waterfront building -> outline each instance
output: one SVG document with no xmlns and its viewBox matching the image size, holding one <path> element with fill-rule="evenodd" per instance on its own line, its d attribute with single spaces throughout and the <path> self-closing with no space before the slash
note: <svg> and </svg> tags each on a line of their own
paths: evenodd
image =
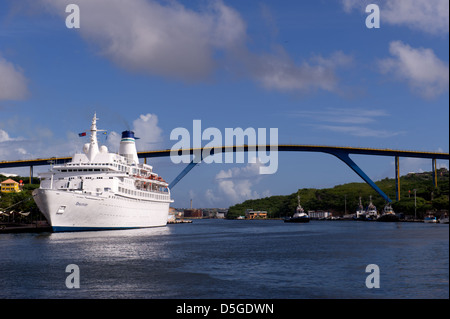
<svg viewBox="0 0 450 319">
<path fill-rule="evenodd" d="M 203 217 L 203 213 L 202 210 L 198 209 L 185 209 L 184 212 L 184 217 L 187 218 L 201 218 Z"/>
<path fill-rule="evenodd" d="M 332 214 L 331 212 L 317 211 L 308 211 L 308 215 L 313 219 L 324 219 L 329 218 L 333 215 Z"/>
<path fill-rule="evenodd" d="M 8 179 L 0 183 L 0 191 L 4 193 L 20 192 L 21 190 L 19 186 L 21 185 L 17 182 L 11 179 Z"/>
<path fill-rule="evenodd" d="M 216 218 L 222 219 L 226 218 L 227 211 L 218 211 L 216 215 Z"/>
<path fill-rule="evenodd" d="M 247 219 L 266 219 L 267 217 L 267 212 L 265 211 L 259 211 L 247 210 L 245 213 L 246 220 Z"/>
</svg>

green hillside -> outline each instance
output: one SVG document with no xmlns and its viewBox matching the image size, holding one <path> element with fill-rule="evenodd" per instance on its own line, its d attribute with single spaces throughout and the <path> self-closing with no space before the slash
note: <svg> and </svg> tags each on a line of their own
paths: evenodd
<svg viewBox="0 0 450 319">
<path fill-rule="evenodd" d="M 433 210 L 437 211 L 449 209 L 449 171 L 444 168 L 438 170 L 438 187 L 434 189 L 431 172 L 417 173 L 411 173 L 401 177 L 400 182 L 401 195 L 400 201 L 391 203 L 395 211 L 407 215 L 414 215 L 414 189 L 416 189 L 416 200 L 417 216 L 421 218 L 426 211 Z M 336 186 L 332 188 L 322 189 L 305 188 L 299 190 L 302 207 L 306 210 L 320 210 L 333 212 L 334 216 L 345 214 L 345 197 L 346 199 L 346 210 L 348 214 L 355 212 L 361 195 L 364 207 L 368 205 L 370 196 L 372 196 L 372 201 L 379 211 L 385 206 L 385 200 L 367 184 L 363 183 L 350 183 Z M 246 209 L 260 210 L 267 211 L 270 218 L 286 217 L 293 214 L 297 205 L 297 191 L 289 195 L 281 196 L 274 196 L 258 199 L 248 200 L 230 207 L 228 213 L 228 218 L 234 218 L 244 215 Z M 393 200 L 395 200 L 395 179 L 386 178 L 377 182 L 377 186 Z"/>
</svg>

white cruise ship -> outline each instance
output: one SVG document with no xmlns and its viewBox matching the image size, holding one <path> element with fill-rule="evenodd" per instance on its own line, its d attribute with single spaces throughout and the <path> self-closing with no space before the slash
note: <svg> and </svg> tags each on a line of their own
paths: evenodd
<svg viewBox="0 0 450 319">
<path fill-rule="evenodd" d="M 38 174 L 41 180 L 40 187 L 33 192 L 35 202 L 55 232 L 60 231 L 71 231 L 137 228 L 163 226 L 167 224 L 170 203 L 174 201 L 170 197 L 170 191 L 166 182 L 154 172 L 152 166 L 139 163 L 136 150 L 134 132 L 130 131 L 122 131 L 122 138 L 120 143 L 119 154 L 109 153 L 106 146 L 99 147 L 97 140 L 96 114 L 92 121 L 90 143 L 84 144 L 84 153 L 75 154 L 70 162 L 52 167 L 49 172 Z"/>
</svg>

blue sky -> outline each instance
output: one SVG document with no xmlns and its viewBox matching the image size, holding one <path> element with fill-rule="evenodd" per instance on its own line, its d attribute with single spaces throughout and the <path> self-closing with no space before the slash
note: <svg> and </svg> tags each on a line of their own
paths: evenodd
<svg viewBox="0 0 450 319">
<path fill-rule="evenodd" d="M 113 151 L 117 150 L 117 134 L 126 129 L 133 129 L 140 138 L 137 145 L 139 151 L 171 148 L 176 141 L 170 141 L 170 132 L 179 126 L 192 132 L 193 120 L 202 120 L 202 128 L 215 127 L 224 133 L 226 128 L 278 128 L 278 144 L 313 144 L 449 152 L 449 74 L 448 1 L 402 0 L 365 1 L 347 0 L 325 1 L 232 1 L 60 0 L 0 0 L 0 160 L 73 155 L 88 141 L 77 134 L 88 129 L 93 113 L 97 112 L 99 128 L 109 130 L 108 140 L 100 139 Z M 292 193 L 303 187 L 327 187 L 360 180 L 348 167 L 330 155 L 317 153 L 278 153 L 278 171 L 272 175 L 260 175 L 256 164 L 199 164 L 172 191 L 175 207 L 188 207 L 191 197 L 196 207 L 226 207 L 249 198 Z M 394 176 L 394 158 L 354 156 L 355 160 L 373 180 Z M 156 172 L 170 182 L 187 164 L 173 164 L 169 158 L 151 160 Z M 400 158 L 401 174 L 432 169 L 430 160 Z M 380 29 L 367 29 L 365 8 L 371 2 L 380 7 Z M 80 7 L 80 29 L 67 29 L 65 8 L 72 2 Z M 9 169 L 7 173 L 28 174 L 28 169 Z M 448 161 L 438 161 L 438 165 L 448 167 Z M 36 173 L 48 168 L 35 168 Z"/>
</svg>

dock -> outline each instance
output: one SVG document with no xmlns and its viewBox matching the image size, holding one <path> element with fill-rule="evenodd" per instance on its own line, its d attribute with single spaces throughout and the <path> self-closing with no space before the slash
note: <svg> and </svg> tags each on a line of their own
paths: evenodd
<svg viewBox="0 0 450 319">
<path fill-rule="evenodd" d="M 177 224 L 188 223 L 192 223 L 192 220 L 181 219 L 177 219 L 175 220 L 170 220 L 166 223 L 169 224 Z"/>
<path fill-rule="evenodd" d="M 34 223 L 30 224 L 12 223 L 0 223 L 0 234 L 11 233 L 35 233 L 48 232 L 52 232 L 52 227 L 45 223 Z"/>
</svg>

